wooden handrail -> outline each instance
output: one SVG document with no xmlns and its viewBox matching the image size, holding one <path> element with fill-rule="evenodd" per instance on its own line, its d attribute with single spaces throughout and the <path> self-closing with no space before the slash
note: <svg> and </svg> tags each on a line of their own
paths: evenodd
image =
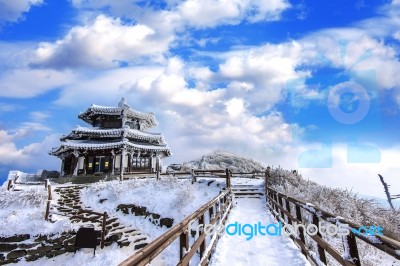
<svg viewBox="0 0 400 266">
<path fill-rule="evenodd" d="M 187 217 L 182 221 L 174 226 L 172 228 L 145 247 L 121 263 L 120 266 L 137 265 L 145 265 L 150 262 L 159 254 L 171 243 L 182 234 L 187 234 L 188 227 L 189 223 L 193 220 L 199 219 L 203 215 L 211 208 L 222 200 L 224 200 L 225 204 L 229 204 L 229 206 L 224 210 L 220 210 L 220 213 L 215 216 L 219 218 L 222 211 L 227 211 L 226 209 L 230 209 L 231 193 L 231 189 L 229 188 L 216 197 L 212 199 L 204 205 Z M 201 234 L 194 244 L 190 250 L 194 252 L 189 252 L 185 254 L 179 264 L 183 265 L 187 265 L 187 261 L 196 253 L 194 253 L 198 247 L 204 240 L 206 234 Z M 211 222 L 216 221 L 215 217 Z M 184 237 L 181 238 L 185 241 Z"/>
<path fill-rule="evenodd" d="M 268 207 L 274 215 L 277 220 L 285 222 L 284 217 L 293 222 L 305 225 L 301 220 L 301 209 L 313 215 L 314 219 L 314 223 L 320 219 L 333 224 L 337 222 L 347 224 L 352 228 L 358 229 L 361 226 L 353 222 L 337 216 L 313 205 L 311 206 L 303 201 L 286 195 L 276 191 L 268 187 L 266 181 L 266 196 Z M 309 237 L 315 241 L 319 249 L 319 253 L 326 251 L 337 261 L 342 265 L 361 265 L 358 253 L 357 243 L 354 238 L 358 238 L 373 246 L 398 259 L 400 259 L 400 254 L 395 251 L 400 249 L 400 242 L 383 235 L 378 235 L 374 236 L 382 243 L 377 243 L 362 235 L 354 234 L 352 231 L 343 241 L 348 241 L 344 246 L 348 252 L 355 261 L 353 262 L 343 257 L 343 255 L 328 243 L 319 235 L 309 235 Z M 291 237 L 294 240 L 299 244 L 303 252 L 313 260 L 314 260 L 313 255 L 308 250 L 304 250 L 305 242 L 304 236 L 301 235 L 302 231 L 300 229 L 300 239 L 295 240 L 295 239 Z M 295 206 L 297 214 L 295 218 L 288 210 L 288 206 L 290 209 L 290 203 Z M 325 254 L 320 254 L 319 260 L 325 257 Z M 282 199 L 284 199 L 286 204 L 282 204 Z"/>
</svg>

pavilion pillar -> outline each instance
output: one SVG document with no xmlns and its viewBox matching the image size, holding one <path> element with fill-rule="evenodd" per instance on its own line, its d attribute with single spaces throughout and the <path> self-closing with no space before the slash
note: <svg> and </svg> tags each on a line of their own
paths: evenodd
<svg viewBox="0 0 400 266">
<path fill-rule="evenodd" d="M 62 160 L 60 172 L 60 177 L 64 176 L 64 162 L 65 158 L 64 157 L 60 160 Z"/>
<path fill-rule="evenodd" d="M 160 159 L 158 153 L 155 158 L 155 169 L 157 176 L 157 180 L 161 179 L 160 178 L 160 172 L 161 174 L 160 165 Z"/>
<path fill-rule="evenodd" d="M 79 162 L 79 152 L 75 150 L 73 153 L 74 158 L 73 163 L 74 170 L 73 173 L 73 177 L 76 177 L 78 172 Z"/>
<path fill-rule="evenodd" d="M 111 151 L 112 167 L 111 165 L 112 169 L 111 175 L 114 175 L 115 173 L 115 161 L 116 163 L 115 157 L 115 153 L 113 148 Z"/>
<path fill-rule="evenodd" d="M 120 181 L 123 181 L 124 168 L 125 154 L 125 148 L 122 148 L 120 163 Z"/>
<path fill-rule="evenodd" d="M 88 158 L 88 157 L 86 154 L 84 157 L 84 167 L 83 165 L 84 171 L 84 175 L 88 174 L 87 173 Z"/>
<path fill-rule="evenodd" d="M 132 164 L 131 161 L 132 156 L 130 152 L 128 155 L 128 172 L 131 173 L 132 172 L 131 167 Z"/>
</svg>

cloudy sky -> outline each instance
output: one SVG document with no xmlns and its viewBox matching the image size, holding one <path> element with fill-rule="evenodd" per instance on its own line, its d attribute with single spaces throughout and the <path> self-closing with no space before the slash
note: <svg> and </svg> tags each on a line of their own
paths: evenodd
<svg viewBox="0 0 400 266">
<path fill-rule="evenodd" d="M 123 96 L 134 109 L 156 114 L 159 124 L 152 132 L 162 132 L 174 154 L 166 164 L 191 160 L 218 148 L 254 158 L 266 164 L 299 170 L 306 177 L 332 187 L 345 187 L 364 194 L 383 197 L 377 173 L 383 174 L 395 194 L 400 193 L 400 141 L 399 137 L 400 107 L 400 0 L 379 0 L 375 1 L 247 0 L 174 0 L 154 1 L 132 0 L 0 0 L 0 175 L 3 179 L 12 168 L 35 173 L 38 168 L 59 169 L 60 162 L 46 153 L 58 145 L 60 136 L 85 123 L 76 117 L 92 103 L 114 107 Z"/>
</svg>

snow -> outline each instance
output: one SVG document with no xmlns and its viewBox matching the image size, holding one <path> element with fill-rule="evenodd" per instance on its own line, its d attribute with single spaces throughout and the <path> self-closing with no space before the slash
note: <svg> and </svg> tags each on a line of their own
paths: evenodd
<svg viewBox="0 0 400 266">
<path fill-rule="evenodd" d="M 189 215 L 195 210 L 219 194 L 221 185 L 217 187 L 218 181 L 213 182 L 209 187 L 207 182 L 200 180 L 192 185 L 189 180 L 178 179 L 175 177 L 165 177 L 160 180 L 152 179 L 133 179 L 122 182 L 118 181 L 101 182 L 92 184 L 87 188 L 83 189 L 81 198 L 84 206 L 90 207 L 99 212 L 105 212 L 117 217 L 122 221 L 127 224 L 135 226 L 143 230 L 142 225 L 148 229 L 144 232 L 150 235 L 159 235 L 158 231 L 154 234 L 156 229 L 154 225 L 149 222 L 145 219 L 131 215 L 126 215 L 116 211 L 116 207 L 120 204 L 134 204 L 138 206 L 146 207 L 148 211 L 159 214 L 164 218 L 173 218 L 175 222 L 179 222 Z M 102 203 L 98 200 L 106 198 L 108 199 Z"/>
<path fill-rule="evenodd" d="M 134 143 L 126 139 L 123 141 L 113 142 L 107 141 L 109 142 L 101 142 L 97 141 L 97 142 L 92 141 L 89 143 L 87 143 L 87 140 L 69 140 L 62 143 L 60 148 L 53 149 L 52 152 L 54 154 L 59 153 L 62 148 L 83 149 L 89 149 L 93 150 L 100 149 L 108 149 L 119 148 L 125 145 L 134 149 L 138 149 L 148 151 L 161 151 L 170 152 L 169 148 L 164 145 L 156 145 L 146 144 L 146 145 Z"/>
<path fill-rule="evenodd" d="M 153 127 L 157 125 L 157 122 L 155 118 L 154 113 L 146 113 L 137 111 L 131 108 L 126 105 L 122 107 L 113 107 L 103 106 L 92 104 L 85 112 L 80 114 L 79 117 L 83 117 L 92 113 L 98 114 L 117 115 L 121 115 L 123 109 L 127 110 L 126 111 L 126 115 L 129 117 L 138 118 L 143 120 L 146 121 L 146 125 L 142 123 L 142 128 L 144 129 Z"/>
<path fill-rule="evenodd" d="M 208 169 L 206 170 L 223 169 L 228 168 L 234 172 L 252 172 L 253 170 L 260 171 L 265 171 L 266 169 L 262 164 L 254 160 L 245 158 L 239 156 L 225 151 L 218 150 L 206 155 L 205 155 L 200 159 L 188 162 L 184 162 L 182 166 L 186 169 L 192 169 L 190 168 L 199 169 Z"/>
<path fill-rule="evenodd" d="M 32 262 L 28 262 L 24 261 L 20 262 L 21 265 L 43 266 L 66 265 L 74 265 L 97 266 L 104 266 L 117 265 L 120 263 L 133 253 L 132 248 L 126 247 L 120 249 L 116 243 L 108 247 L 103 248 L 105 249 L 96 248 L 96 256 L 93 255 L 93 249 L 80 249 L 76 254 L 72 253 L 68 253 L 57 256 L 53 258 L 42 258 Z"/>
<path fill-rule="evenodd" d="M 126 131 L 129 137 L 130 136 L 135 137 L 139 139 L 151 140 L 155 140 L 159 141 L 163 143 L 164 141 L 162 134 L 158 133 L 153 133 L 142 131 L 140 130 L 127 128 L 127 129 L 120 128 L 106 129 L 101 129 L 97 127 L 95 127 L 91 128 L 78 126 L 77 128 L 72 131 L 76 134 L 83 133 L 87 133 L 99 135 L 108 135 L 117 136 L 115 137 L 121 136 L 122 132 L 122 131 Z"/>
<path fill-rule="evenodd" d="M 62 220 L 52 223 L 44 220 L 47 196 L 47 192 L 43 186 L 23 187 L 23 190 L 19 191 L 7 191 L 4 185 L 0 189 L 1 196 L 0 199 L 0 235 L 5 237 L 12 236 L 15 234 L 29 234 L 33 236 L 43 234 L 52 234 L 73 229 L 74 227 L 69 220 Z"/>
<path fill-rule="evenodd" d="M 244 237 L 236 235 L 232 236 L 224 234 L 219 241 L 210 262 L 210 266 L 225 265 L 267 265 L 271 266 L 290 265 L 310 265 L 310 264 L 295 245 L 290 238 L 284 238 L 272 236 L 255 236 L 247 242 Z M 237 204 L 232 211 L 228 219 L 227 224 L 237 222 L 243 224 L 248 223 L 253 224 L 259 221 L 265 224 L 273 223 L 276 224 L 276 221 L 266 208 L 264 200 L 247 198 L 237 200 Z"/>
</svg>

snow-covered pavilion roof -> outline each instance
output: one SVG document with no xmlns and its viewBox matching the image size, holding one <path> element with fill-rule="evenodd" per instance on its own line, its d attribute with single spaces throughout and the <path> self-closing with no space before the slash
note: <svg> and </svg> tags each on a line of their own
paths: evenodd
<svg viewBox="0 0 400 266">
<path fill-rule="evenodd" d="M 153 141 L 157 142 L 161 144 L 165 144 L 165 141 L 163 135 L 158 133 L 152 133 L 141 131 L 136 129 L 124 128 L 106 129 L 81 127 L 79 126 L 75 129 L 67 136 L 62 137 L 61 140 L 65 140 L 71 138 L 81 135 L 81 136 L 100 137 L 116 137 L 114 138 L 122 137 L 123 132 L 126 131 L 126 137 L 131 139 L 135 139 L 149 141 Z"/>
<path fill-rule="evenodd" d="M 88 150 L 97 150 L 114 149 L 118 149 L 124 147 L 128 150 L 134 150 L 150 152 L 163 152 L 167 156 L 171 155 L 170 149 L 165 145 L 159 145 L 145 144 L 133 142 L 126 139 L 122 141 L 118 141 L 112 142 L 109 141 L 105 142 L 96 141 L 80 140 L 71 140 L 61 143 L 60 147 L 53 149 L 49 154 L 57 156 L 69 150 L 77 150 L 81 149 Z"/>
<path fill-rule="evenodd" d="M 117 107 L 102 106 L 93 104 L 85 111 L 78 116 L 79 118 L 88 123 L 93 125 L 96 118 L 101 115 L 120 116 L 122 115 L 122 111 L 125 110 L 125 114 L 128 119 L 137 119 L 141 121 L 141 130 L 145 130 L 156 126 L 157 122 L 154 113 L 146 113 L 137 111 L 132 108 L 126 103 L 124 97 Z"/>
</svg>

